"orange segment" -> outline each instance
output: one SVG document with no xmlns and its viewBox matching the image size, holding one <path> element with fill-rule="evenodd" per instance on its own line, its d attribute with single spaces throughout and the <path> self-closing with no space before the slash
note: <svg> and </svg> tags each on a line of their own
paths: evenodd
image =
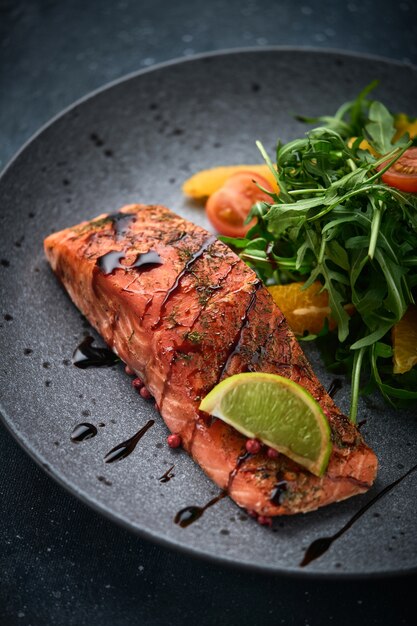
<svg viewBox="0 0 417 626">
<path fill-rule="evenodd" d="M 373 156 L 378 157 L 379 155 L 370 144 L 366 139 L 363 139 L 359 145 L 359 149 L 369 151 Z M 357 138 L 358 137 L 352 137 L 348 140 L 347 144 L 349 148 L 351 148 Z"/>
<path fill-rule="evenodd" d="M 334 329 L 336 325 L 335 321 L 330 317 L 331 310 L 330 310 L 327 291 L 319 292 L 322 287 L 321 282 L 317 281 L 304 291 L 302 288 L 304 283 L 300 282 L 296 282 L 286 285 L 275 285 L 267 288 L 275 302 L 285 316 L 291 328 L 295 334 L 302 335 L 306 331 L 316 334 L 322 330 L 326 317 L 329 321 L 329 325 L 330 329 Z"/>
<path fill-rule="evenodd" d="M 182 189 L 185 195 L 195 199 L 201 199 L 209 197 L 216 191 L 222 187 L 228 178 L 237 173 L 250 171 L 261 175 L 270 183 L 275 191 L 278 191 L 276 180 L 267 165 L 261 165 L 239 165 L 223 166 L 205 170 L 198 172 L 184 182 Z"/>
<path fill-rule="evenodd" d="M 394 125 L 397 131 L 393 139 L 393 143 L 396 141 L 407 132 L 411 138 L 417 137 L 417 119 L 411 120 L 406 114 L 400 113 L 395 116 Z"/>
<path fill-rule="evenodd" d="M 408 309 L 403 317 L 392 329 L 393 357 L 393 370 L 395 374 L 401 374 L 410 370 L 413 366 L 417 364 L 417 305 L 409 305 Z"/>
</svg>

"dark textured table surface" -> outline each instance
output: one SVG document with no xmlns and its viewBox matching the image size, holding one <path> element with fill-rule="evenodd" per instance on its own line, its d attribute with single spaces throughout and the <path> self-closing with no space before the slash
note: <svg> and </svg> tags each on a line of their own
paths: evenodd
<svg viewBox="0 0 417 626">
<path fill-rule="evenodd" d="M 0 626 L 110 624 L 114 626 L 136 624 L 279 624 L 311 626 L 325 624 L 414 624 L 412 600 L 417 577 L 351 582 L 295 580 L 227 569 L 149 544 L 96 514 L 60 488 L 20 449 L 4 428 L 0 426 Z M 264 0 L 219 1 L 207 2 L 178 0 L 175 4 L 162 0 L 103 2 L 36 0 L 26 2 L 2 0 L 0 4 L 0 165 L 4 166 L 16 150 L 47 120 L 77 98 L 121 75 L 168 59 L 224 48 L 288 45 L 323 47 L 375 54 L 417 65 L 417 13 L 412 2 L 391 3 L 371 1 L 275 2 Z"/>
</svg>

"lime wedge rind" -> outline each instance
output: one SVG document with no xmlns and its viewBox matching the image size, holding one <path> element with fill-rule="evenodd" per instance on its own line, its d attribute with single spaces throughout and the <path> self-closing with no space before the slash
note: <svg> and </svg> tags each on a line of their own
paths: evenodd
<svg viewBox="0 0 417 626">
<path fill-rule="evenodd" d="M 261 373 L 244 373 L 227 378 L 213 388 L 200 404 L 200 410 L 219 418 L 250 438 L 254 437 L 288 457 L 318 476 L 323 475 L 327 467 L 332 449 L 330 427 L 321 407 L 306 389 L 293 381 L 275 374 Z"/>
</svg>

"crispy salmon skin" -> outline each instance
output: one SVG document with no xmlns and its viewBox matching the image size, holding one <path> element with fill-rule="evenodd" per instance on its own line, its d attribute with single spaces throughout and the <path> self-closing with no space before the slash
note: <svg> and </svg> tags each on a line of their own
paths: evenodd
<svg viewBox="0 0 417 626">
<path fill-rule="evenodd" d="M 142 379 L 153 396 L 169 430 L 181 436 L 184 447 L 210 478 L 240 506 L 264 516 L 271 516 L 306 512 L 365 491 L 373 484 L 377 469 L 377 460 L 373 451 L 365 444 L 359 431 L 337 407 L 318 380 L 278 307 L 252 270 L 224 244 L 203 229 L 174 214 L 163 206 L 129 205 L 114 214 L 106 214 L 49 236 L 44 243 L 46 257 L 73 301 L 109 346 Z M 220 420 L 209 420 L 197 410 L 202 399 L 222 378 L 247 371 L 276 373 L 291 379 L 305 387 L 322 406 L 330 422 L 333 449 L 326 473 L 321 478 L 313 475 L 283 455 L 272 459 L 263 452 L 253 455 L 246 454 L 245 437 Z"/>
</svg>

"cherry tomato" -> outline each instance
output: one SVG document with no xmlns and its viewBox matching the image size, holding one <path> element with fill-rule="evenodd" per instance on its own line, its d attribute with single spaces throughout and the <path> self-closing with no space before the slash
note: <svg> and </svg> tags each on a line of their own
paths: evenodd
<svg viewBox="0 0 417 626">
<path fill-rule="evenodd" d="M 252 206 L 257 200 L 271 202 L 271 197 L 259 189 L 255 183 L 256 182 L 266 189 L 273 191 L 269 182 L 259 174 L 249 171 L 243 171 L 235 174 L 228 178 L 222 187 L 212 194 L 209 198 L 206 205 L 206 212 L 209 219 L 213 226 L 220 234 L 232 237 L 244 237 L 250 228 L 257 222 L 254 218 L 249 224 L 244 224 Z"/>
<path fill-rule="evenodd" d="M 417 147 L 413 147 L 406 150 L 404 154 L 381 176 L 383 182 L 390 186 L 406 192 L 417 193 Z M 381 165 L 378 169 L 382 169 L 385 165 Z"/>
</svg>

